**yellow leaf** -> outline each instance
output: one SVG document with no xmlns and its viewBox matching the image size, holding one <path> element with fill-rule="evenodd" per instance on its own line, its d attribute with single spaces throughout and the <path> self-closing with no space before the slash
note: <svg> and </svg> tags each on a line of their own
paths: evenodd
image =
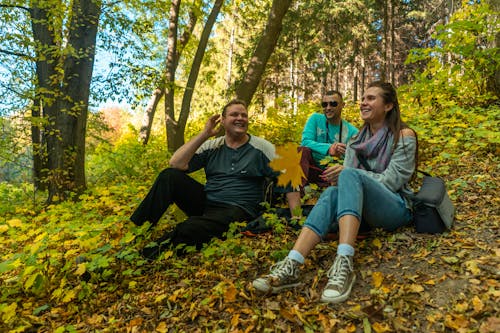
<svg viewBox="0 0 500 333">
<path fill-rule="evenodd" d="M 376 322 L 372 325 L 373 330 L 377 333 L 382 333 L 391 331 L 391 328 L 386 323 L 382 323 Z"/>
<path fill-rule="evenodd" d="M 445 326 L 455 330 L 459 330 L 459 329 L 468 327 L 469 325 L 469 321 L 462 315 L 446 315 L 445 318 Z"/>
<path fill-rule="evenodd" d="M 229 302 L 233 302 L 236 300 L 237 290 L 233 284 L 230 284 L 224 292 L 224 301 Z"/>
<path fill-rule="evenodd" d="M 274 315 L 274 312 L 268 309 L 264 315 L 263 317 L 268 319 L 275 320 L 277 317 L 275 313 Z"/>
<path fill-rule="evenodd" d="M 373 272 L 372 277 L 373 284 L 375 288 L 379 288 L 382 284 L 382 282 L 384 278 L 383 274 L 380 272 Z"/>
<path fill-rule="evenodd" d="M 63 299 L 62 300 L 63 303 L 66 303 L 71 301 L 75 298 L 76 294 L 76 293 L 75 289 L 70 289 L 72 290 L 67 291 Z"/>
<path fill-rule="evenodd" d="M 277 147 L 276 152 L 276 156 L 269 164 L 272 169 L 281 173 L 278 177 L 278 186 L 287 186 L 289 183 L 295 189 L 299 187 L 302 183 L 302 179 L 306 178 L 300 165 L 300 161 L 302 156 L 302 152 L 297 150 L 298 146 L 293 143 L 287 143 L 286 145 L 281 147 Z"/>
<path fill-rule="evenodd" d="M 475 312 L 479 312 L 483 309 L 484 305 L 482 301 L 480 300 L 478 296 L 474 296 L 474 299 L 473 297 L 472 302 L 474 309 Z"/>
<path fill-rule="evenodd" d="M 12 219 L 6 222 L 12 227 L 21 227 L 22 225 L 22 221 L 19 219 Z"/>
<path fill-rule="evenodd" d="M 155 299 L 155 303 L 159 303 L 163 301 L 167 296 L 166 294 L 162 294 L 158 296 Z"/>
<path fill-rule="evenodd" d="M 80 263 L 79 265 L 78 263 L 77 270 L 76 269 L 75 274 L 79 276 L 83 275 L 86 271 L 86 263 Z"/>
<path fill-rule="evenodd" d="M 1 308 L 2 316 L 2 320 L 6 323 L 8 323 L 14 319 L 16 315 L 17 304 L 16 302 L 12 302 L 11 304 L 5 307 Z"/>
<path fill-rule="evenodd" d="M 165 251 L 163 255 L 163 259 L 167 259 L 173 256 L 173 254 L 174 254 L 172 250 L 167 250 L 169 251 Z"/>
<path fill-rule="evenodd" d="M 459 262 L 459 259 L 457 257 L 451 256 L 442 256 L 444 257 L 440 257 L 447 263 L 450 264 L 454 264 Z"/>
<path fill-rule="evenodd" d="M 373 238 L 372 244 L 379 249 L 383 246 L 382 245 L 381 241 L 377 238 L 375 238 L 374 240 Z"/>
<path fill-rule="evenodd" d="M 160 322 L 156 328 L 156 332 L 162 333 L 166 333 L 168 330 L 167 326 L 165 322 Z"/>
<path fill-rule="evenodd" d="M 5 225 L 0 225 L 0 234 L 6 232 L 9 228 L 9 226 Z"/>
<path fill-rule="evenodd" d="M 459 303 L 455 304 L 454 309 L 456 312 L 460 313 L 464 313 L 468 308 L 468 303 L 466 302 L 462 302 L 464 303 Z"/>
<path fill-rule="evenodd" d="M 231 327 L 237 327 L 238 323 L 239 323 L 239 319 L 240 315 L 238 314 L 236 314 L 232 316 L 231 321 Z"/>
<path fill-rule="evenodd" d="M 419 293 L 424 291 L 424 288 L 420 285 L 416 284 L 412 284 L 409 286 L 409 290 L 410 292 Z"/>
<path fill-rule="evenodd" d="M 471 273 L 475 275 L 479 275 L 481 272 L 480 268 L 478 266 L 477 261 L 473 260 L 470 260 L 465 262 L 466 269 L 470 271 Z"/>
</svg>

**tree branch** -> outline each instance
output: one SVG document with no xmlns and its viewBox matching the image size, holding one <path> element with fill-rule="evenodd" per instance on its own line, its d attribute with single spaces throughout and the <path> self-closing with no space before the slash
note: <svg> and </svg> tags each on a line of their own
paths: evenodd
<svg viewBox="0 0 500 333">
<path fill-rule="evenodd" d="M 32 58 L 30 55 L 22 53 L 10 51 L 2 49 L 0 49 L 0 53 L 9 54 L 7 55 L 12 55 L 20 57 L 27 58 L 33 60 L 33 56 Z"/>
<path fill-rule="evenodd" d="M 31 10 L 31 8 L 17 5 L 10 5 L 4 4 L 0 4 L 0 8 L 16 8 L 24 10 L 30 12 Z"/>
</svg>

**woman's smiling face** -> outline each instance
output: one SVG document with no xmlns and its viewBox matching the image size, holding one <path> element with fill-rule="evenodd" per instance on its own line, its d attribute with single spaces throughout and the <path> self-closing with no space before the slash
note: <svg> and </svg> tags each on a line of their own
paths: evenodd
<svg viewBox="0 0 500 333">
<path fill-rule="evenodd" d="M 393 103 L 385 103 L 382 94 L 383 90 L 378 87 L 369 87 L 365 92 L 362 98 L 360 105 L 360 115 L 362 119 L 369 124 L 374 124 L 383 123 L 386 117 L 386 113 L 390 111 L 393 107 Z"/>
</svg>

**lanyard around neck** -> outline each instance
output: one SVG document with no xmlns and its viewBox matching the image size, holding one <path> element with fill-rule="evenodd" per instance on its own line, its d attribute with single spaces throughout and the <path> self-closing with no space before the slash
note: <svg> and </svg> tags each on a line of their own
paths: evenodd
<svg viewBox="0 0 500 333">
<path fill-rule="evenodd" d="M 342 118 L 340 122 L 339 137 L 339 142 L 342 143 L 342 137 L 343 123 Z M 329 123 L 327 119 L 326 124 L 326 143 L 330 143 L 329 140 Z M 332 139 L 335 140 L 335 138 Z"/>
</svg>

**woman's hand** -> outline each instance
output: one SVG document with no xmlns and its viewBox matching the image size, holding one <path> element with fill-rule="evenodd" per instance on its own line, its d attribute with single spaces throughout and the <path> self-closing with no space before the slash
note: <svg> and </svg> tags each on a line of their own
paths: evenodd
<svg viewBox="0 0 500 333">
<path fill-rule="evenodd" d="M 334 186 L 337 185 L 338 178 L 341 171 L 343 170 L 344 166 L 339 164 L 340 165 L 329 166 L 331 167 L 326 168 L 320 176 L 321 179 L 329 183 Z"/>
</svg>

